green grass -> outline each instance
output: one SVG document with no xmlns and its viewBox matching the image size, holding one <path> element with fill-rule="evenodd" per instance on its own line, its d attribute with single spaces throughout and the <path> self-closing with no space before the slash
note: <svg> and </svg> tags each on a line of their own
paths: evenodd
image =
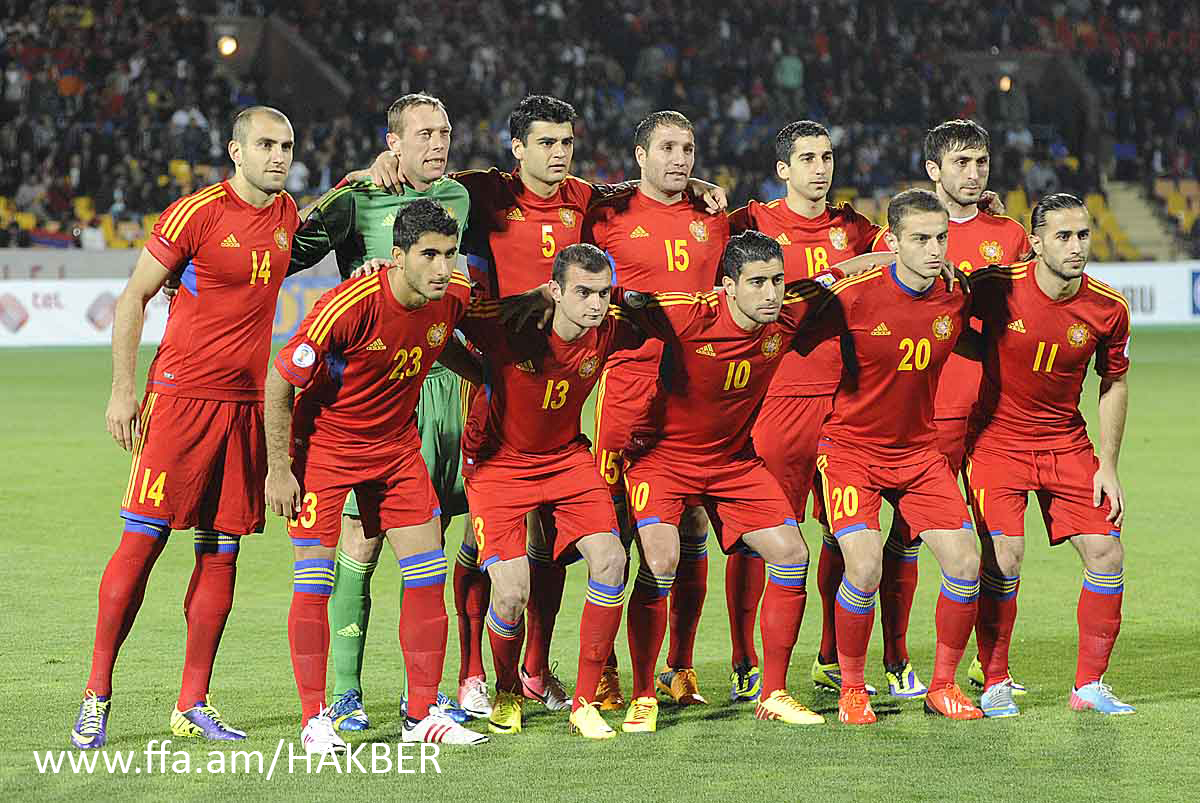
<svg viewBox="0 0 1200 803">
<path fill-rule="evenodd" d="M 681 711 L 663 706 L 659 733 L 596 744 L 568 737 L 564 716 L 532 711 L 525 732 L 472 751 L 443 749 L 440 776 L 289 775 L 280 768 L 270 783 L 255 775 L 38 776 L 31 751 L 65 748 L 89 664 L 99 576 L 118 538 L 117 508 L 129 465 L 103 428 L 110 362 L 105 349 L 0 350 L 0 444 L 0 501 L 4 575 L 0 679 L 4 694 L 0 786 L 12 798 L 331 799 L 340 794 L 459 800 L 694 800 L 1168 800 L 1191 799 L 1200 776 L 1200 636 L 1196 579 L 1200 570 L 1191 515 L 1200 481 L 1200 430 L 1195 405 L 1200 396 L 1200 329 L 1144 329 L 1133 339 L 1132 401 L 1121 472 L 1130 506 L 1125 532 L 1127 588 L 1123 629 L 1108 679 L 1139 714 L 1113 720 L 1073 713 L 1065 706 L 1076 654 L 1075 604 L 1082 570 L 1071 549 L 1048 549 L 1032 516 L 1013 660 L 1014 674 L 1031 688 L 1018 719 L 964 724 L 927 719 L 918 704 L 880 704 L 881 722 L 874 728 L 823 727 L 800 729 L 753 721 L 748 708 L 728 705 L 728 634 L 723 595 L 723 557 L 712 553 L 709 594 L 696 655 L 701 684 L 713 704 Z M 287 648 L 286 619 L 291 583 L 291 550 L 279 521 L 273 519 L 264 535 L 248 539 L 240 562 L 237 598 L 217 665 L 212 693 L 228 719 L 252 733 L 246 748 L 272 752 L 278 740 L 297 738 L 298 705 Z M 182 598 L 193 563 L 189 536 L 176 534 L 153 573 L 142 611 L 117 665 L 110 750 L 142 750 L 149 738 L 164 738 L 182 670 Z M 375 575 L 375 608 L 364 681 L 375 728 L 368 738 L 396 742 L 400 732 L 395 700 L 402 686 L 396 629 L 398 569 L 385 564 Z M 914 663 L 925 679 L 931 671 L 936 568 L 926 550 L 910 638 Z M 813 692 L 807 673 L 820 632 L 814 582 L 813 595 L 793 662 L 790 683 L 801 700 L 828 714 L 836 712 L 833 697 Z M 585 573 L 572 568 L 553 653 L 565 680 L 573 677 Z M 451 692 L 459 660 L 452 634 L 444 690 Z M 877 640 L 869 657 L 869 680 L 883 682 Z M 196 763 L 206 763 L 208 744 L 185 746 Z M 1085 390 L 1085 412 L 1094 420 L 1095 381 Z M 618 638 L 622 665 L 628 667 L 624 628 Z"/>
</svg>

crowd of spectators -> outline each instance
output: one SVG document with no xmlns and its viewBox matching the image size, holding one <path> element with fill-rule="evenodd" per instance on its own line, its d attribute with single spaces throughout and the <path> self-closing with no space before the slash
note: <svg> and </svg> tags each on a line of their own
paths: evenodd
<svg viewBox="0 0 1200 803">
<path fill-rule="evenodd" d="M 532 3 L 437 0 L 350 0 L 341 3 L 216 0 L 75 0 L 0 0 L 0 71 L 3 75 L 0 127 L 0 192 L 18 211 L 36 215 L 43 239 L 54 231 L 85 234 L 72 199 L 88 195 L 96 212 L 129 222 L 158 211 L 190 187 L 224 174 L 230 114 L 243 105 L 271 101 L 271 86 L 221 75 L 202 14 L 277 15 L 293 25 L 354 88 L 351 107 L 337 117 L 309 120 L 296 110 L 298 142 L 289 188 L 297 197 L 314 196 L 382 149 L 386 109 L 394 98 L 409 91 L 428 90 L 445 99 L 454 127 L 452 166 L 510 165 L 506 114 L 523 95 L 536 90 L 569 99 L 580 112 L 574 172 L 589 178 L 615 182 L 637 175 L 630 134 L 636 121 L 655 108 L 679 108 L 697 123 L 698 173 L 726 185 L 736 202 L 783 193 L 773 171 L 773 132 L 790 120 L 806 117 L 829 122 L 837 154 L 837 184 L 871 196 L 924 176 L 920 139 L 929 124 L 959 115 L 979 119 L 993 129 L 993 188 L 1024 187 L 1031 198 L 1055 189 L 1099 190 L 1102 153 L 1071 153 L 1052 127 L 1031 122 L 1024 87 L 979 95 L 951 58 L 957 52 L 1067 51 L 1075 54 L 1102 96 L 1106 127 L 1117 143 L 1118 169 L 1144 175 L 1195 176 L 1200 98 L 1200 14 L 1191 2 L 1171 0 L 1003 0 L 989 4 L 968 0 L 818 0 L 754 0 L 722 6 L 703 0 L 538 0 Z M 192 178 L 171 168 L 173 159 L 204 167 Z M 18 236 L 0 228 L 0 245 Z"/>
</svg>

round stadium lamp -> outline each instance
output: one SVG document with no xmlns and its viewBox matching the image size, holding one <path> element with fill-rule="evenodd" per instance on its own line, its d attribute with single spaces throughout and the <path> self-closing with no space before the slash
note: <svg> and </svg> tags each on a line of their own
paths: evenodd
<svg viewBox="0 0 1200 803">
<path fill-rule="evenodd" d="M 227 58 L 233 56 L 236 52 L 238 48 L 238 41 L 234 36 L 228 35 L 223 35 L 218 38 L 217 45 L 218 52 L 223 56 Z"/>
<path fill-rule="evenodd" d="M 1011 77 L 1007 75 L 1004 75 L 1000 77 L 998 86 L 1001 92 L 1005 92 L 1006 93 L 1010 91 L 1012 86 L 1012 81 Z"/>
</svg>

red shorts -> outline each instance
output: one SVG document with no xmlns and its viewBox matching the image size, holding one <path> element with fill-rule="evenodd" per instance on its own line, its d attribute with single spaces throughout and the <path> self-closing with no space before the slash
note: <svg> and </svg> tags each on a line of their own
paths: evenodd
<svg viewBox="0 0 1200 803">
<path fill-rule="evenodd" d="M 294 455 L 292 470 L 303 491 L 300 515 L 288 522 L 289 534 L 294 545 L 336 547 L 339 541 L 343 506 L 350 491 L 355 491 L 364 533 L 375 534 L 391 529 L 423 524 L 441 515 L 439 502 L 420 451 L 416 447 L 399 449 L 387 455 L 379 448 L 360 464 L 349 461 L 333 462 L 326 453 L 314 454 L 312 450 Z"/>
<path fill-rule="evenodd" d="M 952 470 L 956 475 L 961 472 L 965 457 L 968 418 L 956 418 L 934 419 L 937 441 L 937 448 L 947 459 Z"/>
<path fill-rule="evenodd" d="M 794 512 L 797 522 L 803 522 L 810 494 L 813 500 L 814 518 L 821 519 L 821 496 L 819 491 L 813 494 L 817 446 L 822 425 L 832 409 L 832 396 L 780 397 L 766 397 L 753 426 L 752 434 L 755 450 L 780 485 Z"/>
<path fill-rule="evenodd" d="M 631 373 L 619 368 L 615 374 L 607 368 L 602 374 L 598 387 L 595 408 L 595 451 L 596 467 L 613 497 L 621 496 L 624 491 L 623 475 L 626 468 L 625 454 L 633 433 L 645 428 L 650 404 L 658 389 L 658 381 L 656 377 Z"/>
<path fill-rule="evenodd" d="M 860 530 L 879 530 L 881 500 L 886 499 L 909 524 L 904 540 L 910 542 L 927 530 L 955 530 L 972 528 L 967 508 L 945 456 L 933 450 L 915 455 L 903 465 L 877 465 L 860 452 L 831 444 L 828 440 L 822 440 L 818 453 L 817 468 L 821 475 L 826 510 L 830 516 L 829 525 L 835 539 Z"/>
<path fill-rule="evenodd" d="M 653 523 L 667 523 L 678 527 L 685 506 L 703 505 L 707 510 L 722 548 L 728 553 L 736 547 L 746 533 L 787 524 L 797 526 L 794 514 L 780 486 L 759 457 L 731 459 L 721 465 L 705 466 L 652 452 L 628 466 L 626 473 L 626 488 L 632 516 L 639 528 Z"/>
<path fill-rule="evenodd" d="M 121 508 L 121 516 L 181 530 L 195 528 L 240 535 L 263 531 L 265 516 L 266 451 L 261 403 L 209 400 L 164 395 L 151 392 L 143 400 L 140 421 L 140 435 L 135 443 L 129 480 Z"/>
<path fill-rule="evenodd" d="M 494 562 L 525 557 L 527 553 L 526 514 L 537 509 L 541 515 L 546 540 L 555 560 L 562 560 L 580 538 L 597 533 L 617 533 L 617 523 L 611 497 L 598 477 L 590 453 L 583 447 L 576 447 L 555 457 L 552 464 L 535 467 L 515 461 L 493 458 L 479 465 L 465 481 L 466 490 L 479 557 L 479 566 L 484 571 Z"/>
<path fill-rule="evenodd" d="M 1051 545 L 1058 544 L 1077 534 L 1107 534 L 1120 538 L 1120 529 L 1106 519 L 1111 510 L 1108 498 L 1104 498 L 1100 507 L 1093 506 L 1093 476 L 1100 465 L 1090 445 L 1076 449 L 1048 451 L 993 451 L 976 448 L 968 458 L 967 475 L 972 494 L 972 506 L 978 531 L 993 536 L 1023 536 L 1028 491 L 1036 493 Z"/>
</svg>

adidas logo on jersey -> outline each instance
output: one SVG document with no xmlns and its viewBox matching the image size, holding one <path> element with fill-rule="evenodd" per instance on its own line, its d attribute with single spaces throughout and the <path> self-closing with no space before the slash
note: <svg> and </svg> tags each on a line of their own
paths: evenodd
<svg viewBox="0 0 1200 803">
<path fill-rule="evenodd" d="M 234 235 L 231 232 L 221 243 L 221 247 L 226 248 L 239 248 L 240 244 Z"/>
<path fill-rule="evenodd" d="M 631 232 L 630 237 L 631 239 L 638 238 L 645 238 L 650 236 L 648 232 L 640 225 L 639 225 Z"/>
<path fill-rule="evenodd" d="M 776 238 L 777 242 L 780 246 L 789 246 L 792 244 L 790 240 L 785 233 L 781 232 Z"/>
<path fill-rule="evenodd" d="M 356 638 L 361 637 L 362 632 L 357 623 L 352 623 L 336 631 L 337 635 L 347 638 Z"/>
<path fill-rule="evenodd" d="M 1007 325 L 1007 328 L 1018 333 L 1026 333 L 1026 329 L 1023 323 L 1023 319 L 1018 319 L 1011 322 Z"/>
<path fill-rule="evenodd" d="M 717 356 L 715 351 L 711 343 L 706 343 L 705 345 L 697 349 L 696 348 L 696 353 L 704 356 L 713 357 Z"/>
<path fill-rule="evenodd" d="M 386 346 L 381 339 L 378 337 L 367 346 L 365 350 L 372 351 L 386 350 Z"/>
<path fill-rule="evenodd" d="M 520 209 L 515 207 L 506 214 L 506 219 L 512 221 L 524 221 L 525 219 Z"/>
<path fill-rule="evenodd" d="M 871 336 L 890 336 L 892 333 L 885 323 L 880 322 L 871 332 Z"/>
</svg>

